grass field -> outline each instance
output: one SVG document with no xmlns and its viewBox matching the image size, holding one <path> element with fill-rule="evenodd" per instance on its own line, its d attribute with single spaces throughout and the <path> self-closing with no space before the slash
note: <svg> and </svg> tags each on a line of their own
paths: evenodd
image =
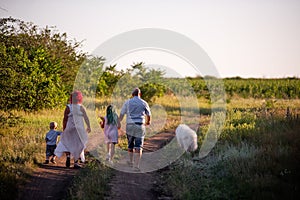
<svg viewBox="0 0 300 200">
<path fill-rule="evenodd" d="M 268 199 L 293 198 L 299 195 L 300 137 L 300 121 L 299 117 L 300 111 L 300 100 L 296 99 L 291 100 L 275 99 L 264 100 L 260 99 L 252 99 L 232 98 L 227 103 L 226 120 L 217 144 L 207 157 L 198 161 L 192 161 L 191 156 L 187 154 L 170 166 L 170 170 L 163 177 L 164 189 L 178 199 L 257 199 L 264 198 Z M 7 112 L 0 112 L 0 124 L 2 128 L 0 132 L 0 194 L 1 198 L 14 198 L 19 184 L 23 182 L 39 163 L 44 161 L 45 144 L 44 139 L 50 121 L 56 121 L 61 124 L 64 107 L 56 110 L 47 110 L 31 113 L 17 111 Z M 154 126 L 149 129 L 149 136 L 165 129 L 175 128 L 179 123 L 183 115 L 187 122 L 195 122 L 195 118 L 186 116 L 189 114 L 181 111 L 178 101 L 169 97 L 164 97 L 156 101 L 152 107 Z M 204 138 L 209 125 L 211 112 L 211 103 L 205 99 L 198 99 L 200 118 L 196 118 L 197 123 L 204 124 L 198 132 L 200 145 Z M 104 170 L 104 168 L 95 164 L 89 167 L 90 172 L 84 172 L 87 181 L 81 181 L 82 185 L 74 183 L 73 187 L 78 189 L 70 190 L 70 198 L 75 197 L 86 190 L 84 184 L 88 184 L 91 177 L 96 178 L 98 173 L 92 173 L 95 168 Z M 109 102 L 105 100 L 98 101 L 96 113 L 103 115 L 106 106 Z M 286 110 L 289 106 L 291 115 L 286 119 Z M 125 138 L 120 143 L 126 149 Z M 101 180 L 107 180 L 108 177 L 102 175 Z M 92 123 L 96 124 L 98 119 L 93 119 Z M 192 106 L 188 103 L 185 107 Z M 187 111 L 193 111 L 192 107 Z M 184 101 L 189 102 L 189 98 Z"/>
</svg>

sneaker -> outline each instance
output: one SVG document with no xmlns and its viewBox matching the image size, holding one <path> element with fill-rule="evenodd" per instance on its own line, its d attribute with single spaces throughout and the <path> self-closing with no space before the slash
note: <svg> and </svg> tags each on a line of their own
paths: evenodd
<svg viewBox="0 0 300 200">
<path fill-rule="evenodd" d="M 51 160 L 51 163 L 56 164 L 56 162 L 54 158 L 51 158 L 50 162 Z"/>
<path fill-rule="evenodd" d="M 46 161 L 42 164 L 49 164 L 49 160 L 44 160 Z"/>
<path fill-rule="evenodd" d="M 67 157 L 66 163 L 66 167 L 69 168 L 70 166 L 70 157 Z"/>
</svg>

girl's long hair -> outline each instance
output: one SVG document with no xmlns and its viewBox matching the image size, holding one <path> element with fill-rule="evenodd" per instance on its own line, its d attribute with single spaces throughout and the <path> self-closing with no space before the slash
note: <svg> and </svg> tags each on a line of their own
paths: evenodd
<svg viewBox="0 0 300 200">
<path fill-rule="evenodd" d="M 106 110 L 107 124 L 117 125 L 118 123 L 118 116 L 115 111 L 114 107 L 111 105 L 109 105 Z"/>
</svg>

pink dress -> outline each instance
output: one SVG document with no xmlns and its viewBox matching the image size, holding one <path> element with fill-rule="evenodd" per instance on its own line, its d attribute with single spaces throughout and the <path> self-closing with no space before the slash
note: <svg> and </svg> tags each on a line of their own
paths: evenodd
<svg viewBox="0 0 300 200">
<path fill-rule="evenodd" d="M 105 118 L 104 132 L 105 138 L 105 143 L 113 143 L 117 144 L 118 142 L 118 130 L 117 125 L 109 124 L 107 124 L 108 121 L 106 115 Z"/>
</svg>

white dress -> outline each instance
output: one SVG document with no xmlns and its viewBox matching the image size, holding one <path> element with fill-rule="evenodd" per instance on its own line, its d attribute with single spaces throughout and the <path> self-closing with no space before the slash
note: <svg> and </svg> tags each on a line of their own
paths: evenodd
<svg viewBox="0 0 300 200">
<path fill-rule="evenodd" d="M 77 160 L 80 156 L 82 159 L 82 154 L 86 146 L 88 140 L 88 136 L 84 126 L 84 120 L 82 111 L 80 109 L 81 105 L 77 104 L 68 104 L 69 110 L 70 108 L 70 113 L 68 114 L 68 118 L 66 127 L 61 136 L 60 142 L 59 142 L 55 151 L 55 155 L 59 157 L 60 157 L 66 152 L 70 152 L 72 157 L 73 157 Z"/>
</svg>

